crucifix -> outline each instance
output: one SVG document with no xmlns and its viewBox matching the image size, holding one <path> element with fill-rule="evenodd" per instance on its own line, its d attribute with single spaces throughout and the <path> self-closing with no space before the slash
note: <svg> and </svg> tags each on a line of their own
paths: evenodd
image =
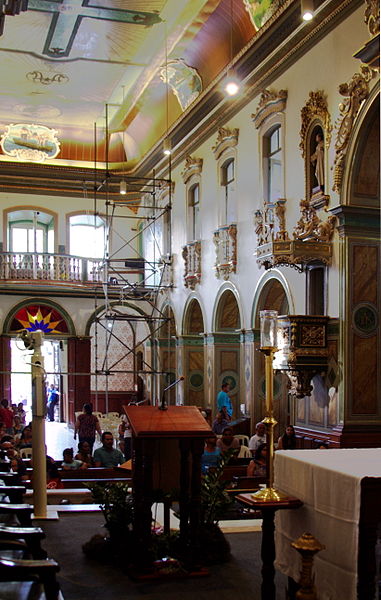
<svg viewBox="0 0 381 600">
<path fill-rule="evenodd" d="M 126 10 L 94 6 L 89 4 L 90 0 L 62 0 L 59 2 L 47 0 L 29 0 L 28 5 L 28 10 L 53 13 L 53 15 L 46 41 L 43 50 L 43 54 L 55 58 L 60 58 L 69 56 L 72 46 L 81 22 L 83 18 L 90 18 L 109 21 L 121 22 L 149 27 L 160 22 L 162 18 L 155 12 L 147 12 L 132 10 Z"/>
</svg>

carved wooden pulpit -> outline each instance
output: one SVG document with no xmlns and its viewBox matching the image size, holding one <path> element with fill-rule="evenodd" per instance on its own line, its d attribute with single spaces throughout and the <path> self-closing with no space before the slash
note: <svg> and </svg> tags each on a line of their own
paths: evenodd
<svg viewBox="0 0 381 600">
<path fill-rule="evenodd" d="M 164 411 L 155 406 L 123 406 L 132 428 L 133 466 L 134 531 L 136 543 L 136 558 L 141 567 L 148 566 L 150 559 L 148 550 L 151 545 L 151 507 L 154 500 L 154 492 L 159 491 L 165 494 L 173 493 L 176 489 L 179 493 L 180 527 L 180 539 L 183 545 L 194 550 L 197 546 L 197 537 L 200 515 L 201 461 L 204 445 L 204 439 L 212 433 L 209 425 L 196 407 L 190 406 L 170 406 Z"/>
</svg>

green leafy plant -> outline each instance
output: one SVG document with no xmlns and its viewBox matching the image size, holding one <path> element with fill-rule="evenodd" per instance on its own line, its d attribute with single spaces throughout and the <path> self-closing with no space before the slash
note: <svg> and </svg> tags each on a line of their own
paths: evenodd
<svg viewBox="0 0 381 600">
<path fill-rule="evenodd" d="M 105 527 L 109 530 L 110 537 L 113 541 L 122 540 L 126 543 L 132 534 L 133 514 L 133 502 L 131 493 L 128 484 L 121 482 L 103 484 L 95 483 L 87 486 L 91 491 L 94 501 L 99 503 L 105 519 Z"/>
<path fill-rule="evenodd" d="M 220 480 L 223 472 L 224 467 L 235 454 L 235 450 L 229 450 L 221 454 L 216 468 L 211 468 L 202 476 L 201 485 L 201 521 L 204 526 L 217 525 L 220 519 L 233 502 L 226 490 L 228 483 Z"/>
</svg>

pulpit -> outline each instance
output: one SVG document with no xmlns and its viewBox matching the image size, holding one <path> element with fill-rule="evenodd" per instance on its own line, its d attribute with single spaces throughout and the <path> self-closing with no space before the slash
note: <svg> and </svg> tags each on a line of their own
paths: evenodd
<svg viewBox="0 0 381 600">
<path fill-rule="evenodd" d="M 151 508 L 158 491 L 162 495 L 178 493 L 180 517 L 180 541 L 183 547 L 188 549 L 190 553 L 195 553 L 197 548 L 197 537 L 200 515 L 201 463 L 204 444 L 204 439 L 212 433 L 209 425 L 196 407 L 188 406 L 170 406 L 163 410 L 153 406 L 123 406 L 131 426 L 133 454 L 133 473 L 134 531 L 136 543 L 136 563 L 143 567 L 149 565 L 150 560 L 149 549 L 151 545 Z"/>
</svg>

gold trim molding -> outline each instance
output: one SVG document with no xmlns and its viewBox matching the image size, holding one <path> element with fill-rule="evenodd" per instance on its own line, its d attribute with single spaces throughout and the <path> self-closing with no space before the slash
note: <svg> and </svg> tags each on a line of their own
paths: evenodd
<svg viewBox="0 0 381 600">
<path fill-rule="evenodd" d="M 326 97 L 322 91 L 318 91 L 316 92 L 310 92 L 309 99 L 306 104 L 301 110 L 301 119 L 300 142 L 299 146 L 304 160 L 308 154 L 308 148 L 309 134 L 311 126 L 315 121 L 319 121 L 323 129 L 325 146 L 328 150 L 331 139 L 332 126 L 330 116 L 327 105 Z"/>
<path fill-rule="evenodd" d="M 367 7 L 365 13 L 364 20 L 368 27 L 369 32 L 371 36 L 376 35 L 380 33 L 380 5 L 379 0 L 366 0 Z"/>
<path fill-rule="evenodd" d="M 339 93 L 344 97 L 344 101 L 339 104 L 339 110 L 341 114 L 336 123 L 337 133 L 335 145 L 336 156 L 334 162 L 333 191 L 340 193 L 342 185 L 346 156 L 350 135 L 357 115 L 360 109 L 362 102 L 369 96 L 369 83 L 375 74 L 375 71 L 365 65 L 361 65 L 360 72 L 353 75 L 350 81 L 339 86 Z"/>
<path fill-rule="evenodd" d="M 287 103 L 288 94 L 287 90 L 281 90 L 278 92 L 268 90 L 264 90 L 261 95 L 257 110 L 251 116 L 256 129 L 259 129 L 266 120 L 273 114 L 285 111 Z"/>
<path fill-rule="evenodd" d="M 212 146 L 212 150 L 217 161 L 220 157 L 227 149 L 236 147 L 238 143 L 239 129 L 237 128 L 232 129 L 228 128 L 223 128 L 219 128 L 216 142 L 214 146 Z"/>
<path fill-rule="evenodd" d="M 188 155 L 185 160 L 185 165 L 183 170 L 181 174 L 184 183 L 186 184 L 190 178 L 194 175 L 200 175 L 202 171 L 203 165 L 203 158 L 194 158 Z"/>
</svg>

